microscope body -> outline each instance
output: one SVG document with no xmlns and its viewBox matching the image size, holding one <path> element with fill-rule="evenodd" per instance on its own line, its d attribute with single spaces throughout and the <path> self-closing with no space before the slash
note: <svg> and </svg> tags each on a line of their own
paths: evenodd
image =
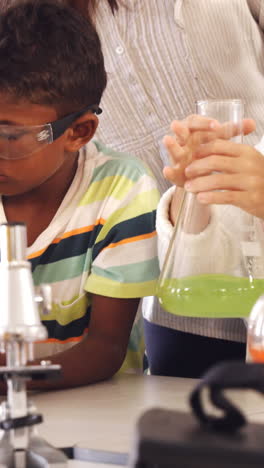
<svg viewBox="0 0 264 468">
<path fill-rule="evenodd" d="M 67 457 L 60 451 L 53 447 L 37 435 L 36 424 L 42 423 L 42 416 L 36 413 L 36 409 L 28 402 L 26 388 L 26 381 L 30 379 L 54 377 L 60 375 L 60 366 L 51 364 L 44 361 L 41 365 L 28 365 L 28 362 L 33 360 L 33 346 L 35 341 L 44 340 L 47 336 L 47 331 L 40 321 L 39 308 L 46 314 L 51 306 L 51 296 L 48 285 L 43 285 L 41 294 L 36 296 L 31 271 L 31 266 L 26 257 L 26 226 L 22 223 L 8 223 L 0 225 L 0 295 L 1 299 L 0 324 L 0 350 L 6 354 L 6 366 L 0 367 L 0 379 L 6 381 L 7 387 L 7 400 L 2 403 L 0 409 L 0 428 L 3 432 L 0 442 L 0 466 L 4 468 L 36 468 L 40 467 L 63 468 L 67 466 Z"/>
</svg>

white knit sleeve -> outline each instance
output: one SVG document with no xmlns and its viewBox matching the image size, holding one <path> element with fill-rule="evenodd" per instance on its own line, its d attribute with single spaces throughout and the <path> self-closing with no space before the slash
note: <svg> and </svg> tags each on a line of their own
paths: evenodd
<svg viewBox="0 0 264 468">
<path fill-rule="evenodd" d="M 239 254 L 240 252 L 236 245 L 236 232 L 232 230 L 232 226 L 236 226 L 236 209 L 231 213 L 233 207 L 212 206 L 210 222 L 204 230 L 198 234 L 185 234 L 184 240 L 186 252 L 188 250 L 188 262 L 185 262 L 185 272 L 181 270 L 181 274 L 200 273 L 209 273 L 213 272 L 222 273 L 227 273 L 236 269 L 240 262 Z M 156 226 L 158 235 L 158 251 L 160 266 L 162 268 L 165 258 L 174 229 L 169 218 L 169 210 L 172 197 L 175 188 L 172 187 L 162 196 L 158 206 Z M 232 224 L 228 221 L 232 218 Z M 190 262 L 192 257 L 193 263 Z M 197 262 L 197 255 L 199 260 Z"/>
<path fill-rule="evenodd" d="M 158 205 L 157 209 L 157 213 L 156 226 L 158 237 L 158 254 L 160 266 L 162 267 L 169 244 L 171 238 L 173 233 L 173 226 L 170 221 L 169 216 L 169 210 L 172 197 L 173 193 L 174 193 L 175 187 L 173 186 L 166 191 L 162 196 Z"/>
</svg>

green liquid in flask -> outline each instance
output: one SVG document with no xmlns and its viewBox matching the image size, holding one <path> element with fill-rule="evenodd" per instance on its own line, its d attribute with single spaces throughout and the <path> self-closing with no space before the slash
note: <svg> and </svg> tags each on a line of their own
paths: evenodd
<svg viewBox="0 0 264 468">
<path fill-rule="evenodd" d="M 157 292 L 161 306 L 166 310 L 176 315 L 195 317 L 220 318 L 226 318 L 247 317 L 258 297 L 264 293 L 264 279 L 254 279 L 251 281 L 247 278 L 224 275 L 219 274 L 217 275 L 203 275 L 193 276 L 177 279 L 171 279 L 163 280 L 162 285 L 159 285 Z"/>
</svg>

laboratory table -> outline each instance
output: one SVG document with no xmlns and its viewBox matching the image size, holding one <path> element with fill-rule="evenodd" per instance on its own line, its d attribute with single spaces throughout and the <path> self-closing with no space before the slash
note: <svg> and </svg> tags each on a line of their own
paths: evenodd
<svg viewBox="0 0 264 468">
<path fill-rule="evenodd" d="M 38 410 L 44 417 L 44 423 L 39 426 L 40 435 L 57 447 L 75 447 L 82 454 L 83 449 L 89 449 L 89 462 L 69 461 L 69 468 L 105 468 L 110 461 L 112 467 L 122 464 L 130 450 L 134 426 L 141 413 L 152 407 L 163 407 L 188 412 L 189 408 L 188 397 L 197 381 L 190 379 L 122 374 L 108 381 L 79 388 L 60 391 L 34 394 L 32 398 Z M 229 392 L 231 397 L 243 410 L 250 421 L 264 422 L 264 398 L 252 391 L 245 391 L 241 390 Z"/>
</svg>

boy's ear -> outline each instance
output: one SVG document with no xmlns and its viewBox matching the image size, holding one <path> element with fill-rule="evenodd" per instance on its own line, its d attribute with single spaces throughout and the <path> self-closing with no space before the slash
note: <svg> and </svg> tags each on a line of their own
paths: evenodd
<svg viewBox="0 0 264 468">
<path fill-rule="evenodd" d="M 69 152 L 74 152 L 78 151 L 78 150 L 92 139 L 94 135 L 98 125 L 98 119 L 96 115 L 90 112 L 87 112 L 77 119 L 66 132 L 65 150 Z"/>
</svg>

